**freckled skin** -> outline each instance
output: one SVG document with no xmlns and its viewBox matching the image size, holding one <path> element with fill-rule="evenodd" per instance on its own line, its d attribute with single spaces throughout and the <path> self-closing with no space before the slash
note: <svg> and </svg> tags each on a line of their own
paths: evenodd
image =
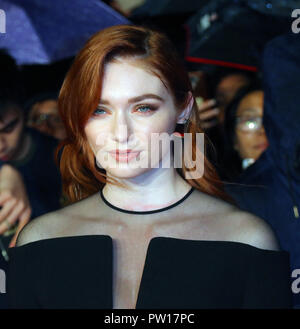
<svg viewBox="0 0 300 329">
<path fill-rule="evenodd" d="M 235 132 L 236 134 L 236 141 L 235 148 L 239 153 L 241 159 L 250 158 L 257 160 L 262 153 L 267 147 L 268 143 L 264 127 L 262 128 L 256 131 L 250 132 L 246 132 L 236 128 Z M 238 107 L 237 114 L 238 117 L 243 116 L 256 116 L 263 117 L 263 99 L 264 95 L 262 91 L 255 91 L 250 93 L 243 98 L 240 103 Z"/>
</svg>

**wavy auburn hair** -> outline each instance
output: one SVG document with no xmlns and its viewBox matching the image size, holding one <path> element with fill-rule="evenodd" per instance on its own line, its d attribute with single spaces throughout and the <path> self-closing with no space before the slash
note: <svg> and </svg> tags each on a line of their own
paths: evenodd
<svg viewBox="0 0 300 329">
<path fill-rule="evenodd" d="M 117 184 L 115 180 L 109 180 L 104 171 L 97 169 L 95 165 L 95 157 L 87 141 L 84 130 L 85 125 L 99 103 L 102 86 L 104 65 L 112 61 L 117 57 L 133 58 L 137 60 L 137 64 L 159 77 L 173 96 L 174 102 L 178 109 L 183 109 L 188 100 L 188 92 L 192 90 L 188 75 L 174 47 L 164 34 L 144 27 L 129 25 L 119 25 L 102 30 L 91 37 L 76 57 L 63 83 L 59 97 L 59 111 L 66 128 L 67 137 L 59 146 L 57 152 L 60 156 L 59 164 L 63 182 L 63 191 L 70 202 L 78 201 L 98 191 L 103 187 L 106 182 Z M 214 196 L 227 200 L 230 200 L 223 188 L 223 184 L 219 179 L 215 170 L 204 155 L 204 175 L 198 179 L 187 179 L 188 183 L 197 189 Z M 185 132 L 193 133 L 193 140 L 197 133 L 201 133 L 199 126 L 198 112 L 195 101 L 190 118 L 184 128 Z M 183 160 L 183 168 L 177 169 L 183 178 L 189 169 L 185 167 Z M 196 146 L 194 142 L 192 152 L 195 159 Z"/>
</svg>

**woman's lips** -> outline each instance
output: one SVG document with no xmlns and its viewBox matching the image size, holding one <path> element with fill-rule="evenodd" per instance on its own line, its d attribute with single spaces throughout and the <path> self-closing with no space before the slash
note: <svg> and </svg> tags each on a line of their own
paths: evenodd
<svg viewBox="0 0 300 329">
<path fill-rule="evenodd" d="M 135 151 L 129 150 L 123 151 L 117 150 L 115 151 L 109 152 L 110 155 L 119 162 L 128 162 L 135 158 L 139 155 L 140 151 Z"/>
</svg>

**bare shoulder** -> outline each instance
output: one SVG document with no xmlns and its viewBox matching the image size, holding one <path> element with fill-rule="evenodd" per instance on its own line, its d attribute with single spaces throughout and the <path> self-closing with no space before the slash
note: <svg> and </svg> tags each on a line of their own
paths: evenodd
<svg viewBox="0 0 300 329">
<path fill-rule="evenodd" d="M 31 242 L 63 236 L 72 235 L 72 230 L 78 225 L 76 225 L 84 216 L 86 209 L 90 209 L 90 205 L 93 200 L 93 196 L 90 197 L 65 207 L 56 211 L 51 212 L 41 216 L 33 219 L 27 224 L 24 227 L 19 234 L 16 245 L 18 247 L 26 244 Z"/>
<path fill-rule="evenodd" d="M 250 213 L 246 212 L 234 207 L 231 212 L 227 213 L 223 221 L 228 223 L 232 229 L 228 234 L 230 240 L 247 244 L 261 249 L 278 251 L 280 249 L 279 244 L 274 232 L 268 223 L 264 220 Z"/>
<path fill-rule="evenodd" d="M 53 224 L 58 222 L 60 217 L 60 210 L 58 210 L 33 219 L 27 224 L 23 228 L 19 234 L 17 240 L 16 246 L 18 247 L 24 245 L 28 243 L 53 237 L 55 235 L 54 230 L 55 226 L 57 226 Z"/>
<path fill-rule="evenodd" d="M 205 196 L 200 192 L 198 200 L 197 208 L 199 213 L 208 218 L 207 223 L 208 231 L 210 231 L 214 239 L 238 242 L 244 243 L 261 249 L 272 250 L 280 250 L 277 239 L 272 229 L 266 221 L 250 213 L 241 210 L 236 206 L 212 196 L 206 195 Z M 198 227 L 201 231 L 201 222 Z M 201 209 L 205 209 L 203 214 Z"/>
</svg>

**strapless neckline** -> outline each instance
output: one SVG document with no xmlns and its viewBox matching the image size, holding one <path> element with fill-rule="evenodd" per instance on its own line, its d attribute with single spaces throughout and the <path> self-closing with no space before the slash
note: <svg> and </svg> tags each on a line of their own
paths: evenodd
<svg viewBox="0 0 300 329">
<path fill-rule="evenodd" d="M 269 273 L 261 273 L 263 277 L 270 277 L 271 273 L 278 270 L 277 262 L 284 264 L 288 259 L 288 254 L 284 251 L 265 250 L 240 242 L 216 240 L 192 240 L 175 237 L 156 236 L 151 238 L 147 247 L 145 260 L 141 278 L 138 288 L 137 298 L 135 308 L 183 308 L 195 308 L 213 307 L 217 304 L 220 308 L 230 305 L 244 305 L 243 297 L 246 292 L 248 277 L 239 273 L 240 282 L 236 284 L 236 274 L 244 269 L 253 277 L 252 269 L 258 269 L 257 278 L 261 278 L 260 271 L 265 271 Z M 72 307 L 76 306 L 80 308 L 84 307 L 107 308 L 112 309 L 114 305 L 114 290 L 113 279 L 114 257 L 113 246 L 114 238 L 109 235 L 82 235 L 51 238 L 32 242 L 19 247 L 9 249 L 9 253 L 12 259 L 10 266 L 14 270 L 16 260 L 25 264 L 26 280 L 32 280 L 30 293 L 38 292 L 39 307 Z M 228 280 L 237 292 L 236 298 L 228 297 L 225 290 L 225 297 L 218 303 L 220 296 L 219 291 Z M 209 282 L 220 282 L 211 295 L 211 291 L 206 291 Z M 224 282 L 219 280 L 220 275 L 216 268 L 221 268 L 224 273 Z M 201 290 L 206 297 L 200 302 Z M 58 302 L 57 295 L 62 297 L 63 303 Z M 16 269 L 15 274 L 22 275 L 20 269 Z M 83 286 L 78 288 L 78 282 L 85 282 Z M 270 262 L 274 264 L 275 268 L 269 268 Z M 64 284 L 69 281 L 72 276 L 71 284 Z M 200 292 L 195 296 L 195 290 Z M 39 293 L 46 290 L 46 294 Z M 62 276 L 57 277 L 59 272 Z"/>
</svg>

